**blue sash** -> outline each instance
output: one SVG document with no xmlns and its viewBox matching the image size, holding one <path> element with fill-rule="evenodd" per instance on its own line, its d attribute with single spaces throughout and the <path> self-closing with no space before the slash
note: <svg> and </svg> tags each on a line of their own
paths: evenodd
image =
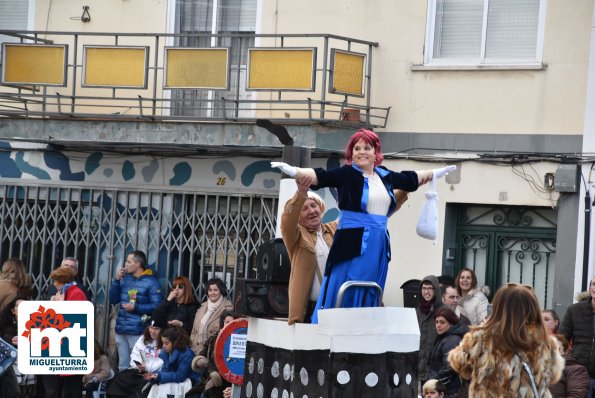
<svg viewBox="0 0 595 398">
<path fill-rule="evenodd" d="M 338 229 L 360 228 L 364 228 L 361 246 L 361 251 L 360 255 L 362 255 L 366 252 L 368 239 L 371 229 L 379 229 L 386 230 L 388 217 L 383 215 L 372 214 L 341 210 L 339 216 Z M 389 239 L 387 233 L 386 238 Z"/>
</svg>

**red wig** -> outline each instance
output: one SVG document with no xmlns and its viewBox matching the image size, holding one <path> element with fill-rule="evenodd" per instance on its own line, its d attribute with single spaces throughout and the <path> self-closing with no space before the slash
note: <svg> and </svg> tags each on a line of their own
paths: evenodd
<svg viewBox="0 0 595 398">
<path fill-rule="evenodd" d="M 381 145 L 380 140 L 377 134 L 371 130 L 361 128 L 353 134 L 349 140 L 345 149 L 346 164 L 351 165 L 352 163 L 353 148 L 358 141 L 362 140 L 373 147 L 375 152 L 375 160 L 374 165 L 375 167 L 381 164 L 384 158 L 381 152 Z"/>
</svg>

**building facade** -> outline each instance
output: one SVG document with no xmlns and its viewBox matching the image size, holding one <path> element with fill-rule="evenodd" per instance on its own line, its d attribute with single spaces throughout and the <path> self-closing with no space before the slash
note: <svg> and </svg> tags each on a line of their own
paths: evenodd
<svg viewBox="0 0 595 398">
<path fill-rule="evenodd" d="M 481 282 L 493 290 L 507 281 L 532 284 L 543 306 L 563 312 L 593 272 L 589 227 L 585 222 L 585 202 L 591 202 L 593 129 L 590 92 L 593 0 L 577 0 L 570 6 L 562 0 L 503 1 L 432 0 L 300 2 L 261 0 L 117 0 L 70 2 L 32 0 L 19 2 L 0 0 L 0 27 L 3 31 L 3 79 L 0 88 L 0 138 L 4 149 L 0 176 L 3 223 L 0 258 L 24 257 L 41 296 L 50 271 L 64 255 L 76 255 L 85 265 L 84 276 L 98 298 L 104 300 L 103 321 L 107 325 L 110 311 L 105 296 L 107 282 L 129 249 L 146 249 L 164 285 L 179 273 L 191 276 L 198 298 L 204 298 L 204 280 L 214 274 L 223 277 L 233 290 L 236 279 L 253 276 L 257 247 L 274 235 L 280 175 L 267 165 L 281 157 L 283 143 L 255 123 L 263 118 L 285 126 L 296 145 L 312 149 L 312 165 L 326 167 L 340 164 L 342 151 L 351 133 L 361 127 L 372 127 L 381 135 L 386 166 L 392 169 L 428 169 L 456 163 L 460 170 L 438 183 L 440 236 L 435 244 L 416 235 L 415 226 L 425 199 L 423 186 L 390 221 L 392 257 L 384 300 L 387 305 L 402 305 L 402 283 L 431 274 L 456 274 L 463 265 L 475 269 Z M 44 66 L 41 71 L 31 68 L 20 51 L 35 51 Z M 330 218 L 337 215 L 331 192 L 325 192 Z M 199 61 L 189 59 L 193 48 Z"/>
</svg>

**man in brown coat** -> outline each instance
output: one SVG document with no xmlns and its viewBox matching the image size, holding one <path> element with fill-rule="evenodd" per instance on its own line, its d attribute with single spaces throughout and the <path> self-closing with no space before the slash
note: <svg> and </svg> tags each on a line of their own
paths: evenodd
<svg viewBox="0 0 595 398">
<path fill-rule="evenodd" d="M 312 177 L 303 177 L 299 180 L 295 180 L 298 188 L 297 192 L 286 202 L 281 219 L 281 231 L 291 264 L 291 272 L 289 282 L 289 305 L 288 324 L 309 322 L 317 300 L 321 282 L 325 271 L 326 260 L 337 228 L 337 221 L 322 224 L 322 217 L 325 211 L 324 201 L 316 194 L 308 190 L 312 181 Z M 396 189 L 397 209 L 408 199 L 407 192 Z"/>
<path fill-rule="evenodd" d="M 309 187 L 312 181 L 312 177 L 303 177 L 300 181 L 296 180 L 298 191 L 286 202 L 281 221 L 281 232 L 291 263 L 291 271 L 289 283 L 289 309 L 288 320 L 289 324 L 308 322 L 317 299 L 325 269 L 326 260 L 337 226 L 337 221 L 322 224 L 322 219 L 325 209 L 324 201 L 314 192 L 309 192 Z"/>
</svg>

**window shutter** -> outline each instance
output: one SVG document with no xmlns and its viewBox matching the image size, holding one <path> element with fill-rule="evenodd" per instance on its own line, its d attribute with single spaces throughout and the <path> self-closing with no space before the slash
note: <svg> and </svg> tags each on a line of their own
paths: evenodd
<svg viewBox="0 0 595 398">
<path fill-rule="evenodd" d="M 0 29 L 5 30 L 27 30 L 28 24 L 28 0 L 0 0 Z M 12 37 L 4 36 L 0 36 L 0 41 L 18 42 L 19 39 Z"/>
<path fill-rule="evenodd" d="M 256 0 L 219 0 L 219 32 L 254 32 L 256 23 L 256 8 L 257 4 Z"/>
<path fill-rule="evenodd" d="M 179 31 L 182 33 L 205 32 L 210 33 L 212 29 L 212 24 L 213 12 L 212 1 L 191 1 L 177 0 L 177 4 L 179 8 L 179 17 L 180 22 Z"/>
<path fill-rule="evenodd" d="M 536 59 L 536 50 L 539 18 L 540 0 L 489 0 L 485 58 L 505 58 L 528 59 Z"/>
<path fill-rule="evenodd" d="M 438 0 L 436 4 L 436 13 L 434 43 L 433 53 L 435 58 L 475 58 L 479 57 L 481 49 L 483 14 L 483 1 L 471 0 Z"/>
</svg>

